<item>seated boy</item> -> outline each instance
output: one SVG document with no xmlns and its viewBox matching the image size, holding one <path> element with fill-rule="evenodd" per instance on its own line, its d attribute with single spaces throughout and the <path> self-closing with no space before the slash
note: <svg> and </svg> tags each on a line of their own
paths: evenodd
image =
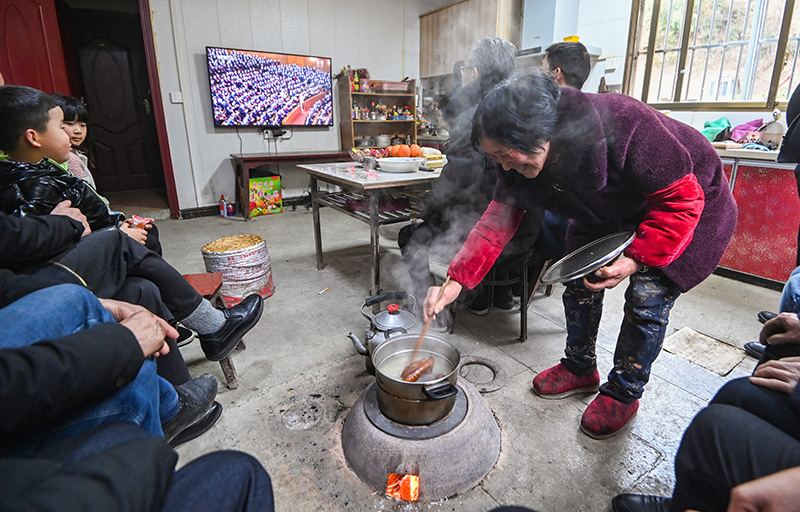
<svg viewBox="0 0 800 512">
<path fill-rule="evenodd" d="M 92 231 L 115 226 L 120 219 L 120 214 L 109 209 L 106 201 L 86 182 L 70 174 L 57 164 L 68 161 L 70 146 L 69 136 L 62 130 L 63 112 L 49 95 L 28 86 L 0 86 L 0 148 L 7 156 L 0 163 L 0 211 L 18 216 L 48 214 L 63 200 L 68 200 L 85 215 Z"/>
</svg>

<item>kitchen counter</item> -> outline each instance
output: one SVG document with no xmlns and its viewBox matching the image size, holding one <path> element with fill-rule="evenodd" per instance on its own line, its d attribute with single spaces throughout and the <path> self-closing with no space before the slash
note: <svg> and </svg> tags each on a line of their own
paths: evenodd
<svg viewBox="0 0 800 512">
<path fill-rule="evenodd" d="M 717 153 L 721 158 L 725 158 L 767 161 L 775 162 L 777 158 L 779 151 L 763 151 L 747 149 L 721 149 L 717 148 Z"/>
<path fill-rule="evenodd" d="M 795 261 L 797 246 L 797 221 L 800 216 L 800 205 L 794 173 L 795 163 L 777 163 L 778 151 L 764 151 L 741 149 L 716 149 L 722 160 L 724 172 L 728 178 L 738 209 L 737 224 L 731 241 L 719 265 L 722 274 L 779 289 L 796 265 Z"/>
</svg>

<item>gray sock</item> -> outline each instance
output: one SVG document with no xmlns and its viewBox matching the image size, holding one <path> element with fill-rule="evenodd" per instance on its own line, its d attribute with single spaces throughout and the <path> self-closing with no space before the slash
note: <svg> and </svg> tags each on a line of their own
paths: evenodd
<svg viewBox="0 0 800 512">
<path fill-rule="evenodd" d="M 199 334 L 209 334 L 218 331 L 224 324 L 226 320 L 222 311 L 213 307 L 207 299 L 203 299 L 196 309 L 186 318 L 180 321 L 184 326 L 195 331 Z"/>
</svg>

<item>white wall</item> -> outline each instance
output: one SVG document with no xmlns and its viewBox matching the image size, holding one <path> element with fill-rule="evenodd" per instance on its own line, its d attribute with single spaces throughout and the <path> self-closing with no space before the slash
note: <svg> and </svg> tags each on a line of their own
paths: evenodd
<svg viewBox="0 0 800 512">
<path fill-rule="evenodd" d="M 229 154 L 267 152 L 267 143 L 254 128 L 240 128 L 238 137 L 235 129 L 214 127 L 212 118 L 205 53 L 206 45 L 331 57 L 334 74 L 344 66 L 367 68 L 374 79 L 399 80 L 404 77 L 419 78 L 419 15 L 445 4 L 447 0 L 150 0 L 164 106 L 180 209 L 187 209 L 215 204 L 223 193 L 227 198 L 234 198 L 234 176 Z M 278 142 L 278 152 L 330 150 L 340 149 L 339 129 L 337 121 L 333 127 L 295 129 L 291 140 Z M 307 186 L 307 175 L 291 167 L 281 169 L 285 197 L 299 196 Z M 182 103 L 172 103 L 169 96 L 174 92 L 182 93 Z M 334 98 L 334 118 L 342 106 Z M 274 143 L 269 141 L 269 150 L 274 151 Z"/>
</svg>

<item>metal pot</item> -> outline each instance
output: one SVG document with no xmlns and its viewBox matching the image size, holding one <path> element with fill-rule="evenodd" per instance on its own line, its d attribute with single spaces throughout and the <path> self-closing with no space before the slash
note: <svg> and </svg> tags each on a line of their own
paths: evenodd
<svg viewBox="0 0 800 512">
<path fill-rule="evenodd" d="M 443 339 L 435 335 L 425 335 L 415 358 L 427 358 L 432 356 L 437 360 L 433 374 L 444 374 L 440 378 L 425 382 L 407 382 L 388 376 L 383 370 L 397 358 L 407 361 L 411 357 L 419 337 L 416 333 L 393 336 L 375 348 L 371 355 L 372 362 L 376 370 L 377 394 L 378 408 L 388 418 L 405 425 L 425 425 L 433 423 L 448 415 L 455 404 L 457 392 L 457 371 L 461 358 L 459 351 Z"/>
<path fill-rule="evenodd" d="M 387 134 L 378 134 L 380 135 L 376 135 L 375 139 L 376 141 L 376 145 L 382 147 L 389 146 L 390 144 L 391 137 Z"/>
<path fill-rule="evenodd" d="M 356 350 L 359 354 L 367 356 L 366 362 L 367 370 L 374 375 L 374 368 L 369 356 L 377 346 L 387 340 L 394 333 L 421 332 L 421 327 L 415 315 L 406 309 L 413 310 L 417 300 L 413 295 L 403 292 L 394 292 L 367 298 L 361 308 L 361 314 L 371 323 L 365 332 L 364 343 L 353 333 L 348 334 Z M 392 301 L 385 309 L 373 314 L 372 309 L 381 303 Z M 397 302 L 402 302 L 407 308 L 403 309 Z"/>
<path fill-rule="evenodd" d="M 401 145 L 405 143 L 405 140 L 400 135 L 396 135 L 391 138 L 391 145 Z"/>
</svg>

